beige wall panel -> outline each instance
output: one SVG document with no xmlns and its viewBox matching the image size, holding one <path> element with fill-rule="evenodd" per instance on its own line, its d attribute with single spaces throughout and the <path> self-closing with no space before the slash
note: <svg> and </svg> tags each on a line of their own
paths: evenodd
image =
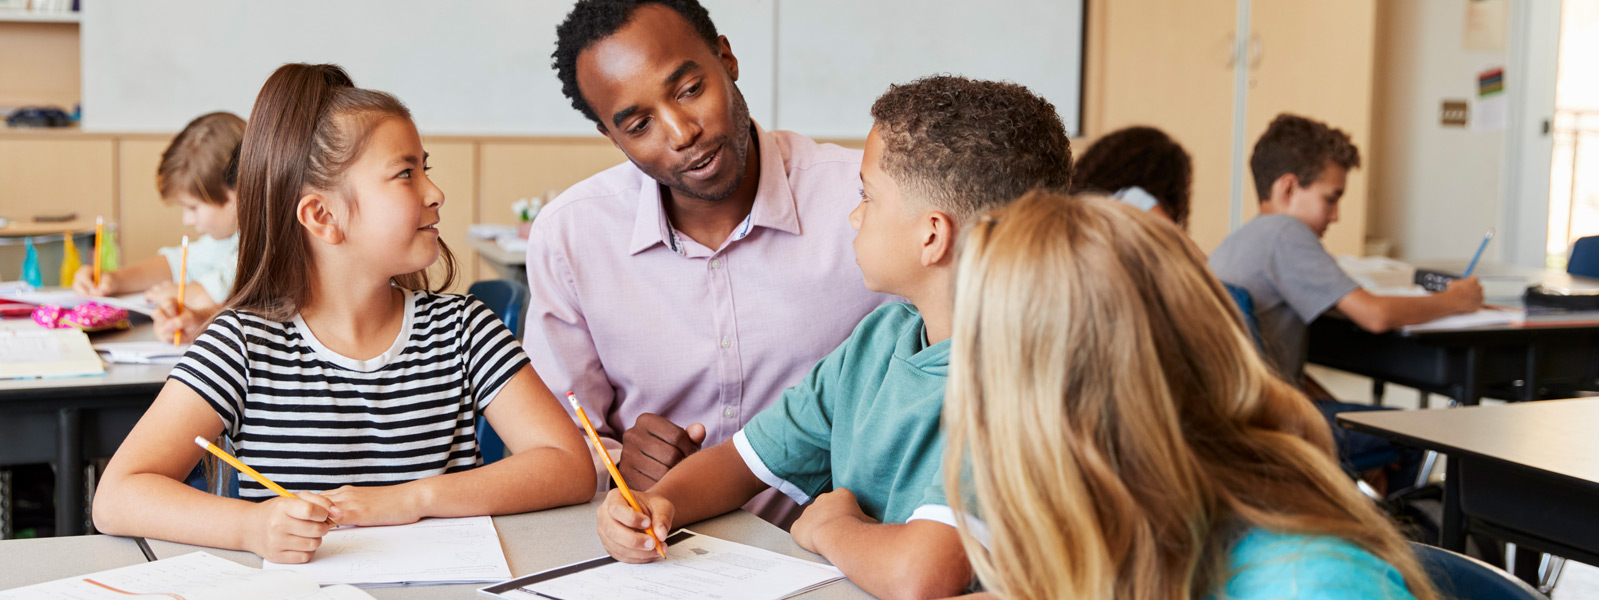
<svg viewBox="0 0 1599 600">
<path fill-rule="evenodd" d="M 21 221 L 37 214 L 77 213 L 80 220 L 92 221 L 97 214 L 114 220 L 114 141 L 110 139 L 52 139 L 48 138 L 0 137 L 0 215 Z"/>
<path fill-rule="evenodd" d="M 485 141 L 480 146 L 479 166 L 480 200 L 475 222 L 484 223 L 512 224 L 516 222 L 510 207 L 519 198 L 539 196 L 551 190 L 560 191 L 597 173 L 626 160 L 625 155 L 604 138 L 597 137 L 592 139 L 567 138 L 563 139 L 514 141 Z M 478 279 L 496 278 L 495 272 L 487 263 L 482 263 L 477 272 Z"/>
<path fill-rule="evenodd" d="M 0 106 L 15 106 L 41 104 L 57 105 L 69 112 L 80 99 L 80 61 L 78 23 L 0 22 L 0 62 Z"/>
<path fill-rule="evenodd" d="M 428 163 L 432 168 L 427 175 L 444 191 L 446 199 L 441 209 L 441 221 L 439 227 L 442 239 L 456 255 L 457 275 L 455 283 L 449 290 L 455 293 L 463 293 L 476 278 L 476 255 L 466 244 L 468 228 L 475 220 L 475 207 L 477 195 L 477 183 L 475 175 L 476 144 L 468 141 L 454 141 L 444 142 L 424 139 L 424 148 L 429 154 Z"/>
<path fill-rule="evenodd" d="M 1208 253 L 1229 233 L 1233 83 L 1230 46 L 1236 11 L 1234 0 L 1118 0 L 1094 3 L 1089 10 L 1089 54 L 1085 66 L 1089 82 L 1098 84 L 1087 89 L 1086 108 L 1088 138 L 1097 138 L 1113 130 L 1132 125 L 1148 125 L 1162 129 L 1179 142 L 1193 158 L 1194 172 L 1189 234 Z M 1088 145 L 1074 142 L 1074 154 L 1081 155 Z"/>
<path fill-rule="evenodd" d="M 152 255 L 159 247 L 179 245 L 182 235 L 199 236 L 198 232 L 182 224 L 182 209 L 177 205 L 163 203 L 155 186 L 155 174 L 162 154 L 170 143 L 170 139 L 125 139 L 119 141 L 118 162 L 119 195 L 118 220 L 122 227 L 121 240 L 125 261 L 131 263 Z"/>
<path fill-rule="evenodd" d="M 1291 112 L 1324 121 L 1349 133 L 1361 151 L 1363 164 L 1371 164 L 1376 157 L 1372 156 L 1371 130 L 1376 22 L 1376 0 L 1297 0 L 1290 2 L 1254 2 L 1250 23 L 1260 43 L 1260 52 L 1252 69 L 1246 128 L 1245 162 L 1254 143 L 1278 113 Z M 1352 171 L 1340 207 L 1340 220 L 1328 230 L 1323 243 L 1332 254 L 1363 255 L 1369 178 L 1364 168 Z M 1245 221 L 1259 212 L 1253 194 L 1245 195 Z"/>
</svg>

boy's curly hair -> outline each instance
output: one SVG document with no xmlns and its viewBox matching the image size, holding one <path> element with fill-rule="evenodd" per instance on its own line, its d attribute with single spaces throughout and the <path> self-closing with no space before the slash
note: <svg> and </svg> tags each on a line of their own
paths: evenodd
<svg viewBox="0 0 1599 600">
<path fill-rule="evenodd" d="M 1134 126 L 1115 131 L 1102 137 L 1088 148 L 1076 162 L 1072 188 L 1074 194 L 1088 191 L 1112 194 L 1129 187 L 1137 186 L 1154 197 L 1163 211 L 1180 227 L 1186 230 L 1189 216 L 1192 179 L 1192 160 L 1183 147 L 1161 130 L 1145 126 Z"/>
<path fill-rule="evenodd" d="M 1263 202 L 1269 200 L 1273 183 L 1284 174 L 1294 174 L 1302 186 L 1309 186 L 1320 176 L 1328 162 L 1348 170 L 1361 166 L 1359 152 L 1347 133 L 1319 121 L 1283 112 L 1276 117 L 1254 147 L 1250 161 L 1250 165 L 1259 200 Z"/>
<path fill-rule="evenodd" d="M 870 109 L 885 148 L 881 167 L 903 187 L 961 222 L 974 215 L 1009 202 L 1036 188 L 1066 193 L 1072 176 L 1072 156 L 1068 135 L 1054 106 L 1022 85 L 1006 82 L 978 80 L 945 74 L 926 77 L 904 84 L 891 85 Z"/>
</svg>

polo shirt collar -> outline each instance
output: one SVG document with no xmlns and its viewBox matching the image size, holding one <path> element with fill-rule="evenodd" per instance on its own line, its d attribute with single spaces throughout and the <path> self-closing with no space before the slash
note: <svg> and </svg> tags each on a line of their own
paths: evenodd
<svg viewBox="0 0 1599 600">
<path fill-rule="evenodd" d="M 786 157 L 774 138 L 756 123 L 751 121 L 756 133 L 761 163 L 761 171 L 756 195 L 749 220 L 752 227 L 763 227 L 797 235 L 801 233 L 795 198 L 787 176 Z M 636 254 L 657 244 L 671 247 L 672 226 L 663 207 L 660 183 L 647 176 L 642 178 L 638 191 L 640 202 L 629 247 L 629 254 Z"/>
</svg>

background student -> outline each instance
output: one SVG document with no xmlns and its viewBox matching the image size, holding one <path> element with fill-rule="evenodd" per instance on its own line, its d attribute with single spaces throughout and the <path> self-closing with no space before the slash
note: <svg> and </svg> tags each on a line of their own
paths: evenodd
<svg viewBox="0 0 1599 600">
<path fill-rule="evenodd" d="M 234 283 L 237 265 L 238 241 L 237 191 L 227 183 L 226 169 L 244 137 L 245 121 L 232 113 L 214 112 L 194 119 L 177 135 L 163 153 L 156 174 L 156 186 L 164 202 L 182 206 L 182 223 L 202 234 L 189 245 L 187 280 L 195 284 L 186 290 L 185 306 L 209 316 L 228 295 Z M 171 320 L 178 290 L 181 248 L 175 245 L 158 249 L 157 254 L 121 269 L 102 273 L 96 286 L 91 265 L 82 266 L 74 276 L 73 289 L 82 295 L 109 296 L 140 292 L 157 305 L 173 304 L 158 322 L 158 339 L 170 339 L 179 324 Z M 183 339 L 192 340 L 204 319 L 191 320 Z"/>
<path fill-rule="evenodd" d="M 1073 194 L 1088 191 L 1104 193 L 1171 220 L 1186 231 L 1188 223 L 1193 172 L 1191 158 L 1182 146 L 1161 130 L 1145 126 L 1134 126 L 1112 132 L 1100 138 L 1083 153 L 1076 162 L 1072 184 Z"/>
<path fill-rule="evenodd" d="M 428 517 L 508 514 L 586 501 L 595 489 L 589 455 L 576 428 L 539 379 L 509 331 L 484 305 L 471 297 L 436 293 L 454 277 L 453 258 L 437 236 L 443 193 L 427 176 L 426 155 L 407 108 L 386 93 L 355 88 L 344 70 L 332 65 L 289 64 L 271 75 L 256 100 L 240 159 L 240 264 L 260 265 L 242 278 L 226 307 L 195 342 L 154 402 L 113 457 L 95 496 L 94 517 L 99 531 L 254 552 L 272 562 L 307 562 L 333 520 L 342 525 L 404 524 Z M 179 482 L 204 453 L 191 442 L 196 436 L 209 439 L 226 432 L 240 459 L 287 489 L 299 491 L 297 499 L 276 496 L 252 479 L 240 478 L 241 501 L 212 496 Z M 481 469 L 474 433 L 477 415 L 485 415 L 513 455 Z M 425 273 L 444 254 L 442 283 Z"/>
<path fill-rule="evenodd" d="M 952 505 L 961 518 L 962 541 L 985 588 L 999 598 L 1429 599 L 1437 597 L 1397 529 L 1349 480 L 1334 462 L 1329 428 L 1302 395 L 1263 364 L 1220 282 L 1207 271 L 1204 256 L 1176 229 L 1112 199 L 1033 193 L 973 224 L 959 259 L 949 385 L 945 409 L 945 479 Z"/>
<path fill-rule="evenodd" d="M 1338 202 L 1343 193 L 1348 171 L 1360 165 L 1359 153 L 1346 133 L 1302 116 L 1283 114 L 1276 117 L 1254 147 L 1250 163 L 1262 214 L 1229 235 L 1211 255 L 1208 263 L 1220 280 L 1247 289 L 1254 305 L 1267 361 L 1285 380 L 1306 390 L 1330 421 L 1339 412 L 1377 408 L 1334 401 L 1328 393 L 1304 375 L 1308 343 L 1307 324 L 1335 307 L 1362 329 L 1376 333 L 1453 314 L 1477 311 L 1483 304 L 1483 290 L 1475 276 L 1456 280 L 1443 292 L 1423 297 L 1392 297 L 1372 295 L 1347 276 L 1319 240 L 1338 218 Z M 1386 491 L 1388 478 L 1412 482 L 1420 461 L 1418 452 L 1405 452 L 1391 469 L 1368 474 L 1367 479 L 1380 491 Z M 1394 448 L 1387 440 L 1361 433 L 1339 432 L 1339 448 L 1346 456 Z"/>
<path fill-rule="evenodd" d="M 1035 187 L 1064 192 L 1071 176 L 1071 151 L 1065 129 L 1052 104 L 1015 84 L 937 75 L 890 88 L 870 108 L 875 123 L 868 136 L 860 173 L 864 187 L 850 222 L 858 231 L 854 246 L 868 288 L 911 300 L 882 306 L 860 322 L 854 333 L 770 408 L 760 413 L 731 440 L 689 457 L 638 499 L 649 516 L 638 514 L 613 490 L 599 510 L 599 534 L 609 554 L 628 563 L 655 560 L 649 527 L 662 537 L 672 528 L 728 512 L 770 486 L 807 507 L 791 529 L 797 544 L 824 556 L 867 592 L 883 597 L 944 597 L 966 589 L 972 573 L 961 553 L 940 480 L 942 437 L 939 427 L 947 366 L 955 239 L 977 213 L 1008 202 Z"/>
</svg>

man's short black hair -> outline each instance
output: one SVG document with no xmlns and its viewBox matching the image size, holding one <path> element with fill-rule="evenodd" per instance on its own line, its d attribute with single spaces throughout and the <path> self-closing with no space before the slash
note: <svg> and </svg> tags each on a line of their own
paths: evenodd
<svg viewBox="0 0 1599 600">
<path fill-rule="evenodd" d="M 552 64 L 562 84 L 563 93 L 577 110 L 603 128 L 604 124 L 582 96 L 578 84 L 576 63 L 579 55 L 594 44 L 612 35 L 628 23 L 635 10 L 647 4 L 657 4 L 673 10 L 685 19 L 715 53 L 718 48 L 718 33 L 706 9 L 695 0 L 579 0 L 557 29 L 556 51 L 552 54 Z"/>
</svg>

